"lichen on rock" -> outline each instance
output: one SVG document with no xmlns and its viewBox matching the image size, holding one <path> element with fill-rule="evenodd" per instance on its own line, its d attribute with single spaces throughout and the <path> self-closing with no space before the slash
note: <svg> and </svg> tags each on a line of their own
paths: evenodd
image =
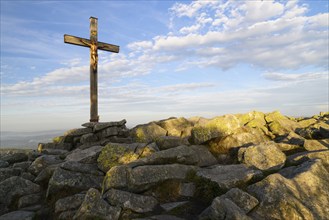
<svg viewBox="0 0 329 220">
<path fill-rule="evenodd" d="M 200 144 L 205 143 L 214 138 L 222 137 L 231 134 L 238 128 L 241 126 L 241 123 L 237 117 L 233 115 L 223 115 L 225 116 L 216 117 L 208 121 L 196 124 L 192 130 L 191 135 L 191 142 L 195 144 Z"/>
</svg>

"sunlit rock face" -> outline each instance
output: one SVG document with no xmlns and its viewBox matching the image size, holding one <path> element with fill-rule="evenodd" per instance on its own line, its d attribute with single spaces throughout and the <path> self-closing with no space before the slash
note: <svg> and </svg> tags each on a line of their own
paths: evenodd
<svg viewBox="0 0 329 220">
<path fill-rule="evenodd" d="M 57 137 L 50 143 L 42 143 L 33 151 L 20 150 L 0 151 L 0 219 L 150 219 L 303 219 L 328 219 L 329 208 L 329 144 L 329 113 L 324 113 L 308 118 L 294 118 L 283 115 L 279 112 L 265 113 L 255 111 L 244 114 L 228 115 L 207 119 L 201 117 L 185 118 L 171 118 L 152 122 L 129 129 L 125 126 L 126 120 L 111 122 L 90 122 L 83 124 L 83 128 L 72 129 Z"/>
<path fill-rule="evenodd" d="M 266 172 L 274 172 L 281 169 L 285 164 L 286 160 L 286 155 L 277 147 L 275 143 L 271 142 L 266 142 L 261 144 L 239 149 L 238 154 L 238 158 L 240 162 L 245 164 L 249 167 L 253 167 Z"/>
<path fill-rule="evenodd" d="M 267 218 L 276 219 L 304 219 L 327 219 L 329 200 L 329 173 L 325 166 L 321 160 L 316 159 L 307 161 L 297 166 L 288 167 L 275 174 L 271 174 L 263 180 L 247 187 L 247 192 L 256 197 L 260 202 L 259 206 L 249 215 L 257 219 Z"/>
</svg>

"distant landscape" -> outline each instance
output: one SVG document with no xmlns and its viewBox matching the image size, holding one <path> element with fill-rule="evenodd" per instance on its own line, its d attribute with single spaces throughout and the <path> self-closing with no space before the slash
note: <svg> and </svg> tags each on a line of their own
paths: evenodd
<svg viewBox="0 0 329 220">
<path fill-rule="evenodd" d="M 55 137 L 61 135 L 63 135 L 64 131 L 60 130 L 52 130 L 48 131 L 28 132 L 19 132 L 1 131 L 0 138 L 0 148 L 12 148 L 29 149 L 33 149 L 37 148 L 38 143 L 45 142 L 49 142 Z"/>
</svg>

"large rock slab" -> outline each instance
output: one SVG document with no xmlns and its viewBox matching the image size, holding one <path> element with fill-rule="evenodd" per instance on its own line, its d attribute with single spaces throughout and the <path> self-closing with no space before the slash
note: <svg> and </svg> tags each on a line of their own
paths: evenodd
<svg viewBox="0 0 329 220">
<path fill-rule="evenodd" d="M 140 166 L 133 169 L 125 165 L 113 167 L 107 172 L 106 177 L 104 184 L 105 191 L 111 188 L 122 189 L 127 189 L 132 192 L 142 192 L 168 180 L 185 180 L 190 172 L 195 172 L 198 168 L 194 166 L 185 165 L 177 164 L 170 164 L 168 165 L 152 165 Z"/>
<path fill-rule="evenodd" d="M 119 134 L 121 130 L 121 128 L 115 127 L 109 127 L 105 129 L 100 131 L 100 132 L 97 133 L 98 138 L 101 140 L 105 138 L 119 135 Z"/>
<path fill-rule="evenodd" d="M 312 159 L 318 159 L 322 160 L 323 165 L 327 167 L 329 167 L 329 150 L 318 150 L 320 151 L 315 151 L 303 152 L 292 155 L 287 158 L 287 163 L 290 165 L 297 165 L 302 163 L 305 161 Z"/>
<path fill-rule="evenodd" d="M 158 121 L 157 124 L 167 131 L 168 135 L 182 138 L 187 137 L 191 135 L 191 131 L 194 125 L 194 123 L 182 117 L 178 118 L 171 118 L 164 120 Z"/>
<path fill-rule="evenodd" d="M 301 128 L 305 128 L 310 126 L 316 123 L 317 121 L 317 119 L 313 118 L 305 118 L 303 119 L 298 121 L 298 125 L 299 124 Z"/>
<path fill-rule="evenodd" d="M 166 212 L 170 212 L 175 210 L 176 208 L 176 210 L 188 204 L 188 201 L 182 201 L 180 202 L 173 202 L 162 204 L 160 205 L 162 209 L 166 211 Z"/>
<path fill-rule="evenodd" d="M 128 163 L 138 159 L 140 155 L 134 152 L 140 147 L 145 146 L 145 144 L 133 143 L 135 144 L 121 144 L 109 143 L 102 149 L 100 154 L 97 160 L 98 167 L 104 172 L 106 172 L 111 168 L 117 165 L 127 164 Z"/>
<path fill-rule="evenodd" d="M 22 170 L 22 172 L 28 171 L 27 170 L 31 164 L 33 162 L 29 161 L 23 161 L 25 162 L 21 162 L 15 163 L 13 164 L 13 168 L 18 168 Z"/>
<path fill-rule="evenodd" d="M 220 137 L 210 141 L 209 146 L 211 151 L 216 154 L 226 154 L 231 153 L 231 151 L 235 148 L 244 147 L 259 144 L 267 141 L 271 139 L 260 129 L 258 128 L 251 128 L 247 126 L 246 126 L 236 129 L 233 133 L 229 135 L 224 137 Z"/>
<path fill-rule="evenodd" d="M 124 119 L 120 121 L 110 122 L 89 122 L 82 124 L 83 127 L 92 128 L 94 132 L 96 132 L 104 129 L 110 127 L 121 127 L 125 125 L 126 124 L 126 120 Z"/>
<path fill-rule="evenodd" d="M 135 212 L 140 213 L 152 212 L 158 203 L 158 202 L 154 197 L 141 195 L 128 192 L 114 189 L 110 189 L 105 193 L 103 197 L 108 201 L 110 205 L 115 206 L 120 206 L 124 208 L 125 209 L 129 209 Z"/>
<path fill-rule="evenodd" d="M 95 127 L 94 125 L 94 130 L 95 132 L 106 128 L 109 127 L 121 127 L 125 125 L 126 124 L 126 120 L 124 118 L 123 120 L 114 122 L 104 122 L 96 123 Z"/>
<path fill-rule="evenodd" d="M 94 146 L 83 150 L 77 149 L 75 150 L 65 158 L 65 161 L 73 161 L 83 163 L 95 163 L 103 147 L 104 146 Z"/>
<path fill-rule="evenodd" d="M 23 178 L 31 181 L 34 182 L 35 178 L 35 176 L 30 173 L 26 172 L 22 172 L 24 173 L 20 173 L 22 174 L 19 176 Z"/>
<path fill-rule="evenodd" d="M 276 147 L 287 155 L 289 155 L 304 151 L 306 150 L 302 147 L 303 146 L 293 144 L 283 143 L 277 143 L 271 142 L 271 145 L 275 145 Z"/>
<path fill-rule="evenodd" d="M 0 203 L 8 205 L 10 205 L 18 198 L 27 195 L 40 192 L 41 189 L 40 186 L 30 181 L 17 176 L 13 176 L 5 180 L 0 183 Z"/>
<path fill-rule="evenodd" d="M 252 169 L 242 164 L 238 164 L 234 165 L 216 165 L 210 168 L 204 168 L 196 172 L 197 176 L 211 181 L 217 183 L 221 191 L 226 191 L 232 188 L 246 186 L 250 182 L 262 178 L 263 175 L 261 171 Z"/>
<path fill-rule="evenodd" d="M 128 165 L 130 166 L 153 165 L 168 164 L 172 164 L 176 163 L 179 164 L 194 165 L 202 167 L 217 164 L 217 160 L 208 150 L 206 146 L 200 145 L 194 145 L 190 146 L 180 146 L 178 147 L 156 152 L 144 158 L 135 161 Z"/>
<path fill-rule="evenodd" d="M 103 176 L 100 176 L 82 173 L 66 170 L 61 168 L 57 168 L 54 172 L 53 175 L 49 181 L 47 192 L 47 197 L 53 197 L 60 198 L 81 192 L 90 188 L 96 188 L 100 189 L 103 181 Z"/>
<path fill-rule="evenodd" d="M 310 125 L 309 127 L 303 128 L 298 128 L 296 129 L 296 133 L 307 139 L 328 139 L 329 137 L 329 126 L 328 121 L 325 121 L 319 120 L 314 124 Z"/>
<path fill-rule="evenodd" d="M 238 158 L 240 162 L 245 164 L 250 167 L 256 168 L 263 171 L 268 172 L 273 172 L 278 170 L 282 168 L 285 164 L 286 159 L 286 155 L 280 150 L 277 147 L 275 143 L 271 142 L 267 142 L 267 143 L 262 144 L 239 149 L 238 156 Z"/>
<path fill-rule="evenodd" d="M 257 208 L 250 212 L 250 216 L 255 219 L 328 219 L 329 207 L 329 175 L 328 171 L 320 160 L 311 160 L 295 167 L 291 167 L 281 170 L 280 173 L 272 174 L 261 181 L 252 185 L 247 188 L 247 192 L 257 198 L 261 202 Z"/>
<path fill-rule="evenodd" d="M 150 187 L 158 185 L 158 184 L 168 180 L 185 180 L 189 173 L 194 171 L 198 168 L 194 166 L 183 165 L 177 164 L 172 164 L 168 165 L 164 165 L 142 166 L 134 168 L 131 172 L 129 178 L 129 182 L 128 186 L 132 191 L 139 192 L 149 189 Z"/>
<path fill-rule="evenodd" d="M 9 166 L 9 163 L 6 161 L 0 159 L 0 168 L 5 168 Z"/>
<path fill-rule="evenodd" d="M 0 216 L 0 220 L 33 220 L 35 217 L 35 213 L 30 211 L 14 211 L 9 213 L 8 213 L 4 215 Z"/>
<path fill-rule="evenodd" d="M 78 210 L 84 200 L 85 196 L 85 194 L 74 194 L 76 195 L 66 197 L 61 199 L 57 200 L 55 204 L 55 213 L 59 213 L 68 211 L 73 210 Z"/>
<path fill-rule="evenodd" d="M 260 129 L 267 135 L 271 136 L 271 134 L 268 130 L 267 125 L 267 123 L 265 119 L 265 114 L 261 112 L 253 111 L 239 116 L 237 116 L 243 125 L 247 126 L 251 128 L 256 128 Z"/>
<path fill-rule="evenodd" d="M 153 122 L 151 122 L 151 123 L 143 125 L 139 125 L 133 128 L 131 131 L 130 135 L 138 142 L 144 143 L 148 143 L 158 140 L 156 139 L 162 136 L 166 136 L 167 132 L 167 131 L 155 123 Z"/>
<path fill-rule="evenodd" d="M 103 146 L 107 145 L 109 143 L 121 143 L 132 144 L 134 142 L 133 139 L 134 138 L 129 137 L 129 131 L 127 131 L 127 135 L 126 135 L 123 137 L 119 136 L 115 136 L 107 138 L 104 139 L 100 141 L 100 144 Z"/>
<path fill-rule="evenodd" d="M 99 137 L 93 133 L 90 133 L 82 135 L 80 139 L 80 143 L 84 144 L 89 143 L 91 143 L 99 141 Z"/>
<path fill-rule="evenodd" d="M 232 115 L 223 115 L 225 116 L 216 117 L 208 121 L 202 122 L 195 125 L 191 132 L 191 142 L 195 144 L 201 144 L 207 142 L 212 139 L 217 138 L 223 137 L 231 134 L 238 128 L 242 125 L 240 121 L 236 116 Z"/>
<path fill-rule="evenodd" d="M 9 163 L 10 164 L 16 163 L 19 162 L 27 161 L 28 159 L 28 155 L 24 153 L 15 153 L 11 154 L 1 155 L 0 158 L 2 161 L 5 161 Z"/>
<path fill-rule="evenodd" d="M 321 140 L 306 140 L 304 141 L 304 145 L 303 145 L 306 150 L 309 151 L 324 150 L 328 150 L 329 148 L 329 139 L 323 139 Z"/>
<path fill-rule="evenodd" d="M 257 199 L 246 192 L 243 191 L 238 188 L 233 188 L 228 191 L 228 192 L 221 196 L 221 198 L 225 198 L 229 199 L 233 202 L 247 214 L 259 204 L 259 202 Z"/>
<path fill-rule="evenodd" d="M 33 180 L 34 182 L 43 186 L 47 187 L 49 180 L 53 174 L 56 168 L 60 166 L 60 164 L 52 164 L 54 165 L 50 165 L 41 171 L 38 175 L 38 176 L 33 178 Z"/>
<path fill-rule="evenodd" d="M 21 172 L 21 169 L 15 168 L 0 168 L 0 182 L 4 181 L 4 180 L 9 178 L 13 176 L 20 176 Z"/>
<path fill-rule="evenodd" d="M 187 138 L 184 138 L 172 136 L 160 136 L 156 141 L 156 143 L 160 150 L 164 150 L 177 147 L 183 145 L 189 145 Z"/>
<path fill-rule="evenodd" d="M 90 189 L 89 189 L 85 197 L 83 202 L 73 219 L 83 220 L 90 219 L 111 220 L 118 220 L 121 212 L 121 209 L 118 207 L 110 206 L 107 202 L 103 200 L 100 193 L 97 189 L 92 188 Z"/>
<path fill-rule="evenodd" d="M 42 149 L 41 152 L 42 154 L 55 155 L 59 155 L 64 156 L 69 152 L 68 150 L 56 149 Z"/>
<path fill-rule="evenodd" d="M 283 116 L 280 112 L 276 111 L 275 112 L 271 112 L 273 113 L 266 114 L 265 119 L 268 124 L 269 128 L 269 129 L 274 135 L 278 136 L 282 136 L 288 134 L 293 131 L 297 128 L 301 126 L 296 122 L 292 120 L 291 120 L 285 116 Z"/>
<path fill-rule="evenodd" d="M 283 143 L 294 145 L 297 145 L 302 147 L 304 145 L 305 139 L 306 138 L 304 138 L 295 132 L 293 131 L 289 132 L 289 133 L 285 135 L 280 137 L 281 138 L 276 138 L 276 141 Z"/>
<path fill-rule="evenodd" d="M 57 141 L 61 141 L 58 143 L 39 143 L 38 146 L 38 152 L 47 152 L 46 150 L 65 150 L 70 151 L 72 148 L 73 147 L 71 143 L 64 143 L 64 139 L 65 140 L 62 136 L 63 139 Z M 66 139 L 70 139 L 67 137 L 65 137 Z M 71 138 L 72 140 L 73 138 L 73 137 Z M 47 151 L 49 152 L 51 151 Z"/>
<path fill-rule="evenodd" d="M 211 205 L 199 215 L 199 220 L 209 220 L 207 219 L 216 220 L 224 220 L 228 219 L 245 220 L 251 220 L 251 218 L 246 215 L 242 209 L 241 209 L 233 202 L 230 199 L 221 197 L 216 197 L 213 201 Z"/>
<path fill-rule="evenodd" d="M 104 176 L 105 174 L 101 171 L 98 168 L 96 164 L 87 164 L 81 163 L 74 161 L 68 161 L 60 165 L 61 168 L 69 171 L 76 172 L 80 173 L 93 175 L 98 176 Z"/>
<path fill-rule="evenodd" d="M 41 193 L 36 193 L 38 194 L 33 194 L 22 196 L 23 197 L 19 198 L 18 203 L 18 208 L 22 208 L 34 205 L 38 203 L 42 198 L 42 197 Z"/>
<path fill-rule="evenodd" d="M 70 210 L 62 212 L 58 215 L 58 218 L 56 219 L 61 220 L 69 220 L 73 219 L 77 211 L 78 210 Z"/>
<path fill-rule="evenodd" d="M 329 126 L 327 122 L 326 126 L 325 126 L 322 127 L 322 125 L 319 129 L 319 136 L 320 138 L 318 139 L 328 139 L 329 137 Z"/>
<path fill-rule="evenodd" d="M 159 150 L 159 148 L 157 146 L 155 142 L 153 142 L 149 144 L 144 144 L 140 143 L 140 145 L 136 148 L 135 153 L 139 155 L 139 158 L 143 158 L 148 156 L 154 153 L 154 152 L 158 152 Z"/>
<path fill-rule="evenodd" d="M 78 129 L 73 129 L 69 130 L 64 133 L 64 136 L 73 136 L 71 137 L 81 136 L 88 133 L 92 133 L 92 129 L 90 128 L 76 128 Z"/>
<path fill-rule="evenodd" d="M 38 175 L 42 170 L 51 165 L 58 164 L 63 162 L 63 160 L 61 160 L 59 156 L 51 155 L 44 155 L 39 157 L 29 166 L 28 171 L 34 175 Z"/>
<path fill-rule="evenodd" d="M 120 189 L 127 189 L 128 187 L 129 180 L 129 176 L 131 172 L 132 169 L 127 166 L 123 165 L 119 165 L 121 166 L 115 166 L 110 169 L 106 174 L 104 182 L 104 191 L 106 191 L 111 188 Z"/>
</svg>

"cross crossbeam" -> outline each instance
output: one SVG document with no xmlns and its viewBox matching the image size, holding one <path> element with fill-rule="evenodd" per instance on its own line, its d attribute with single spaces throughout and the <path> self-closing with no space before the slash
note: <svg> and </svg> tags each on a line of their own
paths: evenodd
<svg viewBox="0 0 329 220">
<path fill-rule="evenodd" d="M 78 37 L 70 35 L 65 34 L 64 37 L 64 42 L 70 44 L 87 47 L 90 47 L 91 41 L 88 39 Z M 97 48 L 100 50 L 116 53 L 119 53 L 119 46 L 111 44 L 104 43 L 102 42 L 97 42 Z"/>
<path fill-rule="evenodd" d="M 115 53 L 119 53 L 119 46 L 102 42 L 98 42 L 97 35 L 98 30 L 97 18 L 90 17 L 90 39 L 87 39 L 74 36 L 65 34 L 64 37 L 64 43 L 66 43 L 90 48 L 90 122 L 99 122 L 98 107 L 98 85 L 97 81 L 98 81 L 97 77 L 98 61 L 98 49 L 106 51 Z"/>
</svg>

